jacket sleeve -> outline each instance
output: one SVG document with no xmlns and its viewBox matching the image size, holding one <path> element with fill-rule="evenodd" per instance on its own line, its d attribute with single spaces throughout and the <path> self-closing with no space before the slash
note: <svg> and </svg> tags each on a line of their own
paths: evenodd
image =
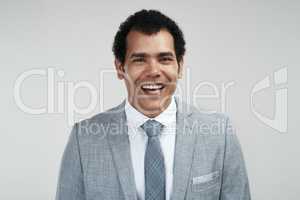
<svg viewBox="0 0 300 200">
<path fill-rule="evenodd" d="M 224 161 L 223 165 L 222 182 L 221 189 L 220 200 L 251 200 L 248 178 L 244 160 L 240 144 L 231 123 L 227 117 L 226 123 L 225 142 Z"/>
<path fill-rule="evenodd" d="M 63 154 L 60 169 L 58 180 L 56 195 L 56 200 L 86 200 L 85 196 L 83 176 L 83 172 L 81 162 L 79 145 L 77 129 L 77 124 L 75 124 L 71 132 L 70 136 Z"/>
</svg>

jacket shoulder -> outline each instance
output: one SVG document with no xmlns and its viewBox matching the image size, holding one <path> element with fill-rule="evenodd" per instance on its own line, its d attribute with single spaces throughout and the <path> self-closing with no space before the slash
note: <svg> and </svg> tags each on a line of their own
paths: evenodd
<svg viewBox="0 0 300 200">
<path fill-rule="evenodd" d="M 91 137 L 95 136 L 97 137 L 101 136 L 106 136 L 110 128 L 115 125 L 121 126 L 122 125 L 120 120 L 116 120 L 116 118 L 121 118 L 122 114 L 124 114 L 124 100 L 120 105 L 116 106 L 105 111 L 97 114 L 89 118 L 80 121 L 76 123 L 75 123 L 74 127 L 76 127 L 79 136 L 91 136 Z"/>
<path fill-rule="evenodd" d="M 113 118 L 117 116 L 118 116 L 124 112 L 124 108 L 125 102 L 124 100 L 122 103 L 105 111 L 99 113 L 94 115 L 89 118 L 82 120 L 76 123 L 79 124 L 84 124 L 91 123 L 95 123 L 95 122 L 103 124 L 104 123 L 109 123 L 111 120 Z"/>
<path fill-rule="evenodd" d="M 224 136 L 231 133 L 234 133 L 230 118 L 229 117 L 228 113 L 216 112 L 210 113 L 201 111 L 197 108 L 195 106 L 189 105 L 190 109 L 192 110 L 191 114 L 190 127 L 193 129 L 197 129 L 197 132 L 201 134 L 199 135 L 205 134 L 203 135 L 220 136 Z"/>
</svg>

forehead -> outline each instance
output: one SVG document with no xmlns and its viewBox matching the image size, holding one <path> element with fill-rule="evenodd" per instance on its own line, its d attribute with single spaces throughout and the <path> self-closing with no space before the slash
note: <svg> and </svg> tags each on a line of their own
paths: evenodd
<svg viewBox="0 0 300 200">
<path fill-rule="evenodd" d="M 127 47 L 126 54 L 129 55 L 133 53 L 141 53 L 141 52 L 149 54 L 155 54 L 159 52 L 164 52 L 168 51 L 170 52 L 175 52 L 174 45 L 174 41 L 172 36 L 168 31 L 164 30 L 160 30 L 159 32 L 149 35 L 143 33 L 138 31 L 130 31 L 128 35 L 127 36 Z"/>
</svg>

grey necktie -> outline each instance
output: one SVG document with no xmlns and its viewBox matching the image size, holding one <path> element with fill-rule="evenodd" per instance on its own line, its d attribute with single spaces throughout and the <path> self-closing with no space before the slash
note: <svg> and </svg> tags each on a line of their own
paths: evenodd
<svg viewBox="0 0 300 200">
<path fill-rule="evenodd" d="M 165 172 L 164 159 L 160 144 L 159 137 L 158 137 L 160 133 L 163 126 L 162 124 L 154 120 L 148 120 L 141 126 L 145 131 L 148 137 L 148 141 L 146 150 L 144 163 L 145 175 L 145 200 L 165 200 L 165 187 L 166 183 L 165 178 Z"/>
</svg>

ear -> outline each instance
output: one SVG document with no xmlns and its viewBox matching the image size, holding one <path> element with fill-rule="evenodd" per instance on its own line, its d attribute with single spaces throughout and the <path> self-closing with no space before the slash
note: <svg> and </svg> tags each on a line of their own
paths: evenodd
<svg viewBox="0 0 300 200">
<path fill-rule="evenodd" d="M 183 68 L 183 64 L 184 62 L 183 57 L 182 57 L 178 64 L 178 79 L 181 79 L 182 78 Z"/>
<path fill-rule="evenodd" d="M 117 73 L 118 79 L 122 80 L 123 78 L 124 80 L 125 74 L 124 76 L 125 72 L 125 69 L 123 64 L 122 64 L 116 57 L 114 62 Z"/>
</svg>

